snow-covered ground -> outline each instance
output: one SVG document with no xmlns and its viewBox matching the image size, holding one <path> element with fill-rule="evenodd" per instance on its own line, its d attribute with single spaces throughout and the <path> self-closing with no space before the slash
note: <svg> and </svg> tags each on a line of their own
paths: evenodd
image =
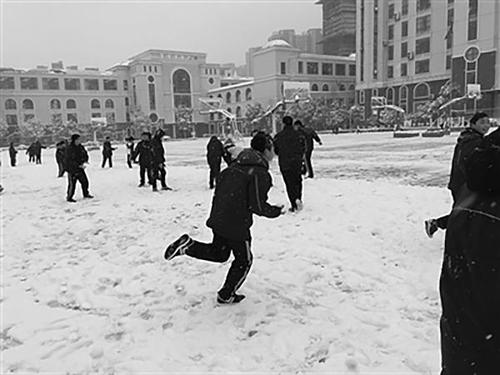
<svg viewBox="0 0 500 375">
<path fill-rule="evenodd" d="M 207 187 L 208 174 L 204 156 L 207 139 L 165 143 L 169 169 L 168 182 L 176 191 L 154 193 L 148 188 L 137 189 L 138 169 L 129 170 L 125 164 L 125 146 L 119 146 L 113 169 L 100 169 L 100 151 L 92 151 L 88 172 L 93 200 L 82 200 L 78 187 L 75 205 L 65 202 L 66 178 L 57 179 L 53 150 L 44 150 L 43 166 L 29 165 L 21 153 L 17 168 L 9 168 L 6 152 L 2 153 L 2 223 L 1 372 L 33 373 L 37 372 L 125 374 L 148 373 L 225 373 L 229 372 L 291 374 L 321 373 L 336 374 L 438 374 L 440 357 L 438 327 L 440 313 L 438 283 L 443 247 L 443 233 L 429 241 L 423 230 L 423 219 L 448 212 L 451 201 L 445 188 L 455 136 L 438 139 L 393 139 L 391 134 L 323 135 L 324 145 L 317 148 L 313 156 L 318 178 L 305 181 L 305 211 L 271 220 L 257 218 L 253 230 L 254 266 L 241 290 L 248 298 L 236 306 L 217 306 L 214 297 L 229 267 L 182 257 L 167 263 L 162 258 L 165 245 L 186 232 L 200 240 L 211 240 L 211 233 L 205 226 L 212 193 Z M 271 202 L 287 203 L 284 186 L 274 161 L 272 169 L 275 184 L 271 194 Z"/>
</svg>

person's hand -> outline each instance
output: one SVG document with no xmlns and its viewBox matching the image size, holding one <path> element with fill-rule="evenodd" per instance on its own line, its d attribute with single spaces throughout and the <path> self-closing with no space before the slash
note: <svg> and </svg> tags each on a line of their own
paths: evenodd
<svg viewBox="0 0 500 375">
<path fill-rule="evenodd" d="M 324 144 L 320 141 L 319 144 L 322 145 Z"/>
<path fill-rule="evenodd" d="M 277 207 L 281 208 L 280 209 L 280 215 L 282 215 L 286 214 L 286 209 L 284 205 L 278 205 Z"/>
</svg>

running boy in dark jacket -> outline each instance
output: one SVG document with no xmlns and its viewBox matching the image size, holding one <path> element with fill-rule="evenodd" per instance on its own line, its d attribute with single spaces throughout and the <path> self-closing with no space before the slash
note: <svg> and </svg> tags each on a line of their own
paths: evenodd
<svg viewBox="0 0 500 375">
<path fill-rule="evenodd" d="M 165 155 L 165 151 L 163 145 L 163 137 L 165 134 L 162 129 L 158 129 L 155 134 L 151 142 L 152 154 L 152 179 L 151 177 L 153 191 L 157 191 L 157 180 L 160 180 L 162 190 L 172 190 L 166 183 L 166 175 L 167 175 L 165 163 L 166 162 Z"/>
<path fill-rule="evenodd" d="M 103 148 L 102 152 L 103 158 L 102 164 L 102 168 L 104 168 L 107 160 L 109 163 L 109 167 L 112 168 L 112 157 L 113 151 L 117 148 L 112 147 L 110 140 L 110 137 L 108 136 L 103 144 Z"/>
<path fill-rule="evenodd" d="M 64 164 L 65 160 L 66 147 L 66 143 L 65 141 L 61 141 L 57 143 L 56 148 L 56 154 L 55 154 L 57 165 L 58 163 L 58 177 L 63 177 L 65 170 Z"/>
<path fill-rule="evenodd" d="M 209 188 L 212 189 L 215 187 L 216 181 L 220 173 L 221 168 L 221 164 L 222 158 L 224 154 L 224 150 L 222 142 L 216 136 L 212 136 L 207 146 L 207 161 L 210 169 L 209 184 Z"/>
<path fill-rule="evenodd" d="M 134 151 L 133 158 L 134 162 L 138 158 L 140 168 L 139 172 L 140 176 L 140 182 L 139 187 L 145 186 L 145 176 L 147 172 L 147 174 L 149 183 L 152 184 L 152 169 L 153 155 L 151 143 L 151 134 L 148 132 L 143 132 L 141 136 L 142 140 L 138 143 Z"/>
<path fill-rule="evenodd" d="M 305 142 L 305 155 L 304 153 L 305 171 L 309 178 L 314 178 L 314 173 L 311 160 L 312 156 L 312 153 L 314 149 L 314 141 L 322 145 L 322 141 L 314 129 L 310 127 L 305 127 L 300 120 L 296 120 L 294 124 L 297 130 L 303 135 Z"/>
<path fill-rule="evenodd" d="M 269 136 L 259 133 L 251 140 L 251 149 L 243 150 L 235 162 L 221 172 L 218 183 L 215 189 L 210 216 L 206 225 L 213 230 L 213 241 L 209 244 L 199 242 L 192 239 L 186 233 L 167 247 L 164 257 L 168 260 L 180 255 L 187 255 L 194 258 L 220 263 L 227 262 L 232 251 L 234 258 L 224 284 L 217 294 L 217 302 L 225 304 L 239 303 L 245 296 L 236 293 L 243 283 L 251 267 L 253 257 L 250 249 L 251 239 L 250 229 L 253 223 L 253 214 L 270 218 L 279 217 L 283 210 L 283 206 L 273 206 L 267 203 L 268 193 L 272 185 L 272 178 L 268 171 L 270 162 L 273 157 L 273 145 Z"/>
<path fill-rule="evenodd" d="M 76 182 L 79 181 L 81 185 L 83 196 L 85 198 L 93 198 L 88 189 L 89 187 L 89 182 L 85 172 L 85 163 L 87 163 L 89 159 L 88 154 L 84 147 L 80 142 L 80 134 L 73 134 L 71 137 L 71 142 L 66 150 L 65 161 L 65 166 L 68 176 L 68 183 L 67 196 L 66 200 L 69 202 L 76 202 L 73 198 L 76 188 Z"/>
</svg>

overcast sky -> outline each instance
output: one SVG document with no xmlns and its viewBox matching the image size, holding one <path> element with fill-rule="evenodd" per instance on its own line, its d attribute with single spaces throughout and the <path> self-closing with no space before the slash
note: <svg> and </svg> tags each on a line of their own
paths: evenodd
<svg viewBox="0 0 500 375">
<path fill-rule="evenodd" d="M 74 0 L 44 1 L 1 0 L 1 44 L 0 67 L 29 68 L 61 60 L 67 65 L 91 66 L 105 69 L 123 60 L 147 49 L 169 49 L 208 53 L 207 61 L 216 63 L 233 62 L 239 65 L 244 63 L 245 53 L 249 47 L 263 45 L 273 30 L 292 28 L 300 32 L 313 28 L 321 28 L 321 5 L 315 5 L 316 0 L 301 0 L 249 1 L 239 0 L 217 1 L 200 0 L 160 1 L 78 1 Z"/>
</svg>

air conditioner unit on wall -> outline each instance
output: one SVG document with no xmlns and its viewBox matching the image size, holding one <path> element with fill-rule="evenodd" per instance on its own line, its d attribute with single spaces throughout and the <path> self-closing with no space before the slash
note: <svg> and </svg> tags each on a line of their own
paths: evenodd
<svg viewBox="0 0 500 375">
<path fill-rule="evenodd" d="M 409 60 L 413 60 L 414 58 L 414 52 L 408 52 L 407 56 Z"/>
</svg>

